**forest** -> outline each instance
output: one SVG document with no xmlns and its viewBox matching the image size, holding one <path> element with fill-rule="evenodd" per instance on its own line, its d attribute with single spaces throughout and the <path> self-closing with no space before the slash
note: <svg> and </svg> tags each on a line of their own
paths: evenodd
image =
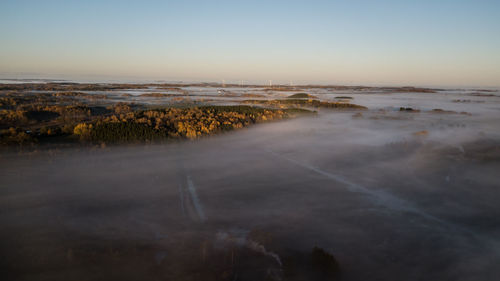
<svg viewBox="0 0 500 281">
<path fill-rule="evenodd" d="M 113 143 L 158 141 L 170 139 L 195 139 L 201 137 L 242 128 L 257 123 L 294 117 L 299 114 L 310 114 L 314 112 L 304 109 L 276 109 L 242 105 L 230 106 L 218 105 L 180 106 L 164 105 L 151 108 L 142 104 L 136 104 L 128 102 L 110 103 L 106 102 L 106 95 L 75 92 L 26 93 L 15 91 L 10 91 L 0 96 L 0 143 L 4 145 L 30 145 L 44 143 Z"/>
</svg>

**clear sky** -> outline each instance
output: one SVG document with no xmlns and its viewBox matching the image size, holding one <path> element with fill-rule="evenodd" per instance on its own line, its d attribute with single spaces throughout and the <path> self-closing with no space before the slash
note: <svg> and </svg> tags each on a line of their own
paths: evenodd
<svg viewBox="0 0 500 281">
<path fill-rule="evenodd" d="M 442 86 L 500 86 L 500 0 L 415 0 L 275 1 L 237 1 L 193 0 L 171 1 L 104 1 L 0 0 L 0 73 L 3 77 L 25 75 L 44 75 L 52 77 L 122 77 L 126 79 L 154 79 L 196 81 L 234 81 L 263 82 L 271 79 L 275 82 L 346 84 Z"/>
</svg>

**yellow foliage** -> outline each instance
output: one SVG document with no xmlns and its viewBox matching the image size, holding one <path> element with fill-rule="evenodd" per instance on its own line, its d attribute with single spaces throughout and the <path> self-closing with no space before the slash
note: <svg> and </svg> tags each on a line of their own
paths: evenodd
<svg viewBox="0 0 500 281">
<path fill-rule="evenodd" d="M 76 125 L 73 132 L 75 135 L 79 135 L 82 139 L 89 137 L 93 126 L 92 124 L 81 123 L 77 125 Z"/>
</svg>

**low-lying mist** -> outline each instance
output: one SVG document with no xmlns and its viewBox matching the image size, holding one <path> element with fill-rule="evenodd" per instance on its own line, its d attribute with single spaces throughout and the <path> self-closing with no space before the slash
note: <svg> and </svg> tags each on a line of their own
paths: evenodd
<svg viewBox="0 0 500 281">
<path fill-rule="evenodd" d="M 495 280 L 500 273 L 500 195 L 498 175 L 500 168 L 500 129 L 498 103 L 458 105 L 447 103 L 449 112 L 432 111 L 429 101 L 392 99 L 393 107 L 378 106 L 368 102 L 372 97 L 359 95 L 357 103 L 371 108 L 363 112 L 321 110 L 317 116 L 264 124 L 217 136 L 165 145 L 132 145 L 90 149 L 82 148 L 3 154 L 0 161 L 0 266 L 7 280 L 335 280 Z M 398 106 L 419 108 L 422 112 L 400 111 Z"/>
</svg>

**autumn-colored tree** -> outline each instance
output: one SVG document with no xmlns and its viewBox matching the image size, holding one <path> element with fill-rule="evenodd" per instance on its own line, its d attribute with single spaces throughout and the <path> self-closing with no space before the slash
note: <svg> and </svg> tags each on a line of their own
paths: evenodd
<svg viewBox="0 0 500 281">
<path fill-rule="evenodd" d="M 88 139 L 90 136 L 93 126 L 92 124 L 80 123 L 74 127 L 74 134 L 80 136 L 81 139 Z"/>
</svg>

